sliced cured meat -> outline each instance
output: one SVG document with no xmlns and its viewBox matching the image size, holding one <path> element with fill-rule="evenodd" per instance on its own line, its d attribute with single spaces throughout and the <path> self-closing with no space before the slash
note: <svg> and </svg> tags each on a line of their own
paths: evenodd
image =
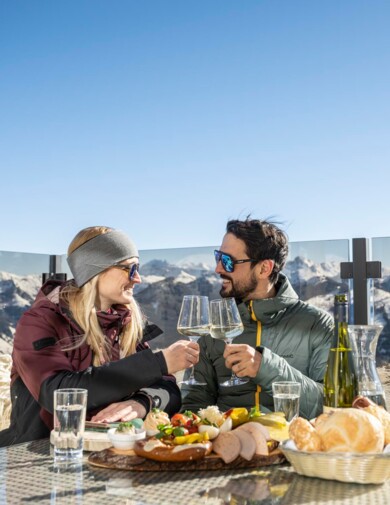
<svg viewBox="0 0 390 505">
<path fill-rule="evenodd" d="M 257 429 L 259 432 L 261 430 L 267 442 L 271 440 L 272 439 L 270 435 L 269 429 L 265 426 L 261 424 L 258 422 L 251 422 L 245 424 L 253 424 L 257 425 L 260 429 L 259 431 L 258 427 Z"/>
<path fill-rule="evenodd" d="M 233 461 L 240 455 L 241 449 L 241 444 L 240 439 L 231 432 L 220 433 L 218 437 L 213 441 L 213 450 L 225 463 L 229 463 Z"/>
<path fill-rule="evenodd" d="M 265 438 L 264 433 L 262 428 L 264 428 L 260 424 L 253 422 L 249 422 L 240 426 L 235 430 L 243 430 L 249 432 L 253 436 L 255 443 L 256 447 L 255 452 L 256 455 L 268 455 L 269 453 L 266 436 Z"/>
<path fill-rule="evenodd" d="M 243 430 L 237 430 L 237 429 L 230 432 L 235 436 L 239 438 L 241 445 L 240 456 L 249 462 L 255 454 L 256 450 L 256 442 L 253 435 L 249 431 Z"/>
</svg>

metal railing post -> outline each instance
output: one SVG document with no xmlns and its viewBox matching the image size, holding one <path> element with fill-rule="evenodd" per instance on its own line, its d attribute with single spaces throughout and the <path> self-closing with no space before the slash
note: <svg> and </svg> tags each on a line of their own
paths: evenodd
<svg viewBox="0 0 390 505">
<path fill-rule="evenodd" d="M 367 261 L 367 253 L 369 250 L 369 243 L 367 238 L 354 238 L 352 242 L 352 262 L 340 262 L 340 275 L 342 279 L 353 279 L 353 301 L 351 318 L 354 324 L 366 325 L 370 323 L 370 314 L 372 311 L 369 304 L 368 287 L 368 279 L 381 278 L 381 261 Z"/>
<path fill-rule="evenodd" d="M 47 280 L 52 279 L 56 280 L 65 281 L 67 280 L 67 274 L 58 272 L 61 268 L 61 255 L 50 255 L 49 262 L 49 272 L 47 273 L 42 273 L 42 284 L 44 284 Z"/>
</svg>

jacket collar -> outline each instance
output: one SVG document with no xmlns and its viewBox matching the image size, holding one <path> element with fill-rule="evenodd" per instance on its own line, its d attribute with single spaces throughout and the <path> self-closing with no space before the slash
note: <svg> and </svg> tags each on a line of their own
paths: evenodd
<svg viewBox="0 0 390 505">
<path fill-rule="evenodd" d="M 97 311 L 97 315 L 100 325 L 103 330 L 108 329 L 114 327 L 122 327 L 127 324 L 131 321 L 131 311 L 127 307 L 120 305 L 114 305 L 111 310 L 107 312 L 103 311 Z"/>
<path fill-rule="evenodd" d="M 253 317 L 265 325 L 270 325 L 278 322 L 288 308 L 299 300 L 298 296 L 292 287 L 288 279 L 284 274 L 280 273 L 279 275 L 279 279 L 275 287 L 277 291 L 276 296 L 272 298 L 262 299 L 256 299 L 245 302 L 239 303 L 239 309 L 243 322 L 253 321 Z"/>
</svg>

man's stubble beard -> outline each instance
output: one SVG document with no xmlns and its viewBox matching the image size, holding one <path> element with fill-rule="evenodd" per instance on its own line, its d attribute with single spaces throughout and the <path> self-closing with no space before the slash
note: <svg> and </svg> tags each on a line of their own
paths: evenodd
<svg viewBox="0 0 390 505">
<path fill-rule="evenodd" d="M 230 277 L 224 275 L 220 278 L 229 280 L 231 282 L 231 286 L 230 290 L 227 290 L 222 287 L 220 291 L 220 296 L 223 298 L 232 297 L 236 299 L 244 300 L 250 297 L 251 294 L 257 289 L 258 282 L 253 272 L 247 283 L 238 282 L 234 283 Z"/>
</svg>

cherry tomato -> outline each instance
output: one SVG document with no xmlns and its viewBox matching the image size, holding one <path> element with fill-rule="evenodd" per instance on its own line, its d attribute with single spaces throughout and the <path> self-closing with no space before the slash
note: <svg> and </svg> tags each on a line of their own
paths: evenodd
<svg viewBox="0 0 390 505">
<path fill-rule="evenodd" d="M 188 421 L 188 418 L 182 414 L 178 413 L 177 413 L 171 418 L 171 422 L 172 426 L 182 426 L 184 427 Z"/>
</svg>

